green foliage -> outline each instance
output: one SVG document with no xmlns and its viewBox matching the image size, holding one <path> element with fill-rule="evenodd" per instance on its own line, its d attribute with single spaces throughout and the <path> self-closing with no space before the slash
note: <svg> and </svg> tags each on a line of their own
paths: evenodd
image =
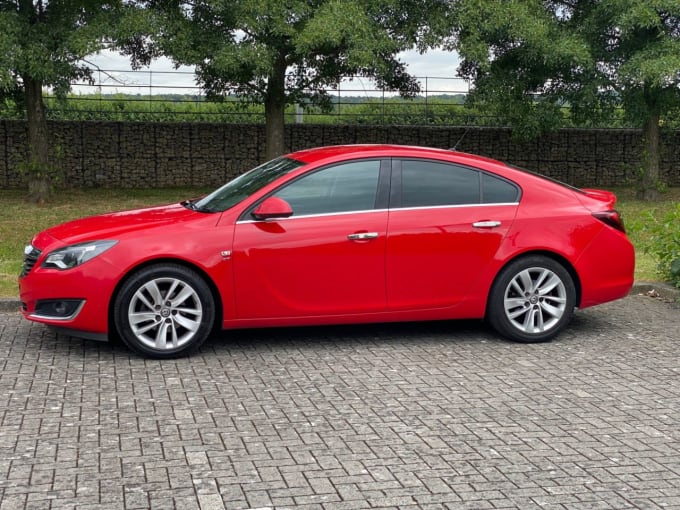
<svg viewBox="0 0 680 510">
<path fill-rule="evenodd" d="M 271 157 L 283 151 L 284 108 L 297 103 L 313 104 L 325 110 L 330 109 L 330 99 L 326 91 L 345 76 L 374 76 L 378 83 L 409 97 L 418 91 L 418 82 L 405 71 L 405 65 L 395 57 L 400 51 L 411 49 L 427 18 L 445 5 L 439 0 L 231 0 L 196 0 L 188 1 L 146 0 L 142 2 L 153 14 L 154 27 L 148 40 L 137 40 L 138 44 L 129 44 L 123 50 L 139 60 L 145 60 L 139 54 L 163 53 L 179 64 L 196 66 L 197 81 L 210 99 L 221 100 L 230 95 L 265 104 L 267 155 Z"/>
<path fill-rule="evenodd" d="M 680 289 L 680 203 L 678 203 L 661 218 L 657 219 L 652 211 L 645 214 L 645 226 L 641 229 L 649 235 L 649 243 L 646 248 L 647 252 L 653 254 L 659 261 L 659 270 L 664 278 Z"/>
<path fill-rule="evenodd" d="M 415 81 L 405 73 L 404 65 L 394 57 L 400 51 L 410 48 L 415 42 L 419 27 L 425 25 L 425 16 L 432 10 L 428 8 L 442 3 L 432 0 L 367 1 L 353 0 L 235 0 L 227 2 L 212 0 L 168 2 L 160 0 L 147 0 L 144 4 L 153 12 L 155 25 L 150 47 L 169 56 L 178 64 L 196 65 L 199 84 L 212 96 L 235 94 L 263 103 L 274 93 L 275 78 L 290 69 L 294 72 L 286 78 L 281 99 L 288 105 L 304 100 L 323 101 L 325 88 L 344 76 L 374 76 L 386 84 L 407 94 L 416 90 Z M 127 47 L 125 51 L 134 55 L 140 50 L 148 50 L 149 44 Z"/>
<path fill-rule="evenodd" d="M 560 126 L 562 120 L 557 107 L 570 103 L 575 122 L 584 123 L 610 114 L 618 105 L 622 105 L 626 114 L 640 127 L 651 114 L 668 112 L 680 104 L 680 11 L 680 2 L 664 0 L 576 0 L 572 2 L 544 2 L 537 0 L 462 0 L 454 4 L 455 19 L 454 39 L 449 42 L 457 47 L 463 59 L 460 70 L 465 77 L 474 80 L 473 101 L 505 117 L 514 125 L 531 133 Z M 541 102 L 533 100 L 540 93 Z"/>
<path fill-rule="evenodd" d="M 24 81 L 29 78 L 51 88 L 57 95 L 64 95 L 69 90 L 71 80 L 89 78 L 91 71 L 83 58 L 103 48 L 108 37 L 112 35 L 116 20 L 124 18 L 124 13 L 128 10 L 121 0 L 100 1 L 96 0 L 52 1 L 38 2 L 31 0 L 1 0 L 0 5 L 0 96 L 16 95 L 15 90 L 22 87 Z"/>
<path fill-rule="evenodd" d="M 48 118 L 52 120 L 75 120 L 153 122 L 200 122 L 263 123 L 265 119 L 264 105 L 229 97 L 220 102 L 210 102 L 204 97 L 176 94 L 155 95 L 123 94 L 104 94 L 67 95 L 64 99 L 49 95 L 45 97 Z M 353 96 L 335 98 L 325 109 L 311 104 L 303 107 L 303 122 L 313 124 L 435 125 L 458 125 L 497 126 L 504 125 L 504 119 L 466 103 L 463 94 L 443 95 L 408 98 L 397 97 L 373 98 Z M 621 110 L 615 110 L 610 118 L 601 119 L 600 123 L 577 123 L 571 114 L 570 107 L 564 107 L 562 111 L 564 127 L 605 127 L 612 128 L 631 127 L 630 121 L 625 118 Z M 0 102 L 0 119 L 20 119 L 24 115 L 11 100 L 6 100 L 4 107 Z M 285 110 L 286 122 L 296 122 L 296 106 L 290 105 Z M 678 125 L 676 120 L 670 120 L 667 125 L 672 128 Z"/>
<path fill-rule="evenodd" d="M 676 0 L 572 0 L 568 1 L 542 0 L 461 0 L 452 3 L 451 30 L 443 39 L 447 46 L 457 48 L 463 59 L 459 72 L 474 83 L 470 104 L 496 114 L 515 127 L 514 133 L 527 138 L 564 125 L 561 107 L 569 104 L 571 118 L 576 124 L 600 123 L 619 108 L 636 127 L 643 127 L 647 156 L 644 160 L 645 174 L 640 184 L 645 196 L 653 197 L 652 189 L 659 177 L 658 119 L 670 116 L 680 105 L 680 3 Z"/>
</svg>

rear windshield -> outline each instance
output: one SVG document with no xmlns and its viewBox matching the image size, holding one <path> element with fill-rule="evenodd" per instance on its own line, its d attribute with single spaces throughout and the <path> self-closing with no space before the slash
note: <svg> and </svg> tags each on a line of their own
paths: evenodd
<svg viewBox="0 0 680 510">
<path fill-rule="evenodd" d="M 512 168 L 535 176 L 567 188 L 571 190 L 582 194 L 586 194 L 584 191 L 574 186 L 569 184 L 545 175 L 520 167 L 506 163 L 507 166 Z"/>
</svg>

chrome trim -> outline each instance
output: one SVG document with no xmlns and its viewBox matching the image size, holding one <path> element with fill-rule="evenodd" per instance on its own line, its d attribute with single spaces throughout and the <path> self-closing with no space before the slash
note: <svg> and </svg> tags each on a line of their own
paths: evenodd
<svg viewBox="0 0 680 510">
<path fill-rule="evenodd" d="M 368 240 L 377 238 L 379 234 L 376 232 L 365 232 L 363 233 L 356 233 L 350 234 L 346 237 L 350 240 Z"/>
<path fill-rule="evenodd" d="M 70 316 L 64 317 L 58 317 L 42 315 L 33 313 L 29 314 L 29 317 L 37 319 L 59 321 L 67 321 L 72 320 L 77 317 L 82 310 L 87 300 L 82 300 L 80 304 L 76 309 Z M 59 301 L 56 298 L 55 301 Z"/>
<path fill-rule="evenodd" d="M 272 218 L 267 221 L 271 222 L 287 221 L 291 220 L 305 218 L 323 217 L 330 216 L 336 216 L 352 214 L 361 214 L 381 212 L 388 212 L 388 209 L 373 209 L 369 210 L 349 211 L 315 214 L 303 215 L 295 216 L 295 215 L 285 218 Z M 265 220 L 241 220 L 236 222 L 237 224 L 246 223 L 265 223 Z"/>
<path fill-rule="evenodd" d="M 452 205 L 430 206 L 406 207 L 398 207 L 386 209 L 377 209 L 353 211 L 347 211 L 330 213 L 326 213 L 292 216 L 285 218 L 275 218 L 268 220 L 274 222 L 294 220 L 300 218 L 307 218 L 333 216 L 352 214 L 360 214 L 380 212 L 389 212 L 409 210 L 449 209 L 466 208 L 473 207 L 477 208 L 482 207 L 505 206 L 518 206 L 519 202 L 501 203 L 477 204 L 462 204 Z M 264 220 L 239 220 L 235 224 L 260 223 L 264 223 Z"/>
<path fill-rule="evenodd" d="M 497 227 L 501 225 L 501 221 L 488 220 L 490 221 L 480 221 L 472 223 L 472 226 L 476 228 L 492 228 Z"/>
<path fill-rule="evenodd" d="M 501 203 L 467 204 L 446 205 L 434 206 L 427 206 L 407 207 L 391 208 L 390 211 L 413 210 L 440 209 L 459 208 L 468 208 L 473 207 L 477 208 L 482 207 L 505 206 L 518 206 L 520 202 L 514 202 L 512 203 Z"/>
</svg>

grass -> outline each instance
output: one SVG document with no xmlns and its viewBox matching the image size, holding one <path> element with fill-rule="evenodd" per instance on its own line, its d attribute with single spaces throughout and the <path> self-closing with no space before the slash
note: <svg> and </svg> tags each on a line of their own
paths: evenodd
<svg viewBox="0 0 680 510">
<path fill-rule="evenodd" d="M 622 213 L 628 236 L 636 248 L 636 261 L 635 280 L 640 281 L 658 281 L 662 279 L 657 270 L 658 260 L 651 254 L 644 252 L 649 245 L 649 233 L 644 231 L 645 224 L 648 220 L 648 212 L 657 221 L 663 218 L 680 200 L 680 188 L 671 188 L 662 194 L 660 201 L 652 203 L 640 201 L 635 198 L 635 190 L 629 188 L 615 189 L 618 200 L 616 208 Z"/>
<path fill-rule="evenodd" d="M 18 297 L 17 276 L 21 270 L 24 247 L 36 233 L 50 226 L 84 216 L 151 205 L 175 202 L 206 193 L 206 189 L 186 188 L 169 189 L 61 190 L 47 206 L 36 206 L 25 202 L 25 190 L 0 190 L 0 297 Z M 657 263 L 653 256 L 644 252 L 648 239 L 642 228 L 646 211 L 652 211 L 655 218 L 660 218 L 680 200 L 680 188 L 673 188 L 663 194 L 661 201 L 652 204 L 636 200 L 634 190 L 625 188 L 615 190 L 619 199 L 618 209 L 622 212 L 629 236 L 636 248 L 637 257 L 635 279 L 642 281 L 660 280 L 656 269 Z"/>
</svg>

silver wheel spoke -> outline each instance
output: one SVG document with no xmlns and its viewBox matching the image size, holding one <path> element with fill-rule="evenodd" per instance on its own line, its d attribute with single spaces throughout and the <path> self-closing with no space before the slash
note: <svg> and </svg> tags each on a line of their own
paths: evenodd
<svg viewBox="0 0 680 510">
<path fill-rule="evenodd" d="M 532 293 L 534 286 L 533 282 L 531 278 L 529 270 L 523 270 L 517 277 L 521 281 L 522 287 L 522 291 Z"/>
<path fill-rule="evenodd" d="M 154 311 L 154 304 L 150 303 L 147 298 L 142 291 L 144 289 L 142 289 L 134 296 L 137 298 L 150 310 Z"/>
<path fill-rule="evenodd" d="M 176 307 L 183 303 L 188 299 L 195 296 L 195 292 L 190 286 L 185 286 L 176 297 L 172 299 L 171 306 Z"/>
<path fill-rule="evenodd" d="M 543 302 L 540 306 L 542 307 L 540 308 L 553 317 L 559 318 L 562 314 L 563 312 L 564 311 L 559 308 L 551 305 L 549 303 Z"/>
<path fill-rule="evenodd" d="M 533 325 L 535 326 L 535 330 L 540 332 L 544 331 L 544 318 L 542 313 L 541 312 L 540 308 L 538 309 L 534 309 L 533 311 L 535 315 L 536 321 L 537 322 Z"/>
<path fill-rule="evenodd" d="M 157 314 L 153 312 L 141 312 L 137 313 L 129 314 L 130 324 L 135 325 L 145 322 L 151 321 L 155 322 L 156 320 Z"/>
<path fill-rule="evenodd" d="M 534 316 L 534 311 L 535 310 L 531 309 L 526 313 L 522 326 L 524 331 L 531 331 L 532 328 L 533 330 Z"/>
<path fill-rule="evenodd" d="M 562 283 L 562 282 L 554 273 L 545 285 L 538 286 L 538 293 L 541 295 L 545 295 L 552 291 L 556 287 Z"/>
<path fill-rule="evenodd" d="M 163 300 L 161 293 L 157 285 L 155 279 L 144 286 L 144 287 L 149 293 L 154 302 L 153 305 L 161 305 Z M 153 306 L 149 307 L 153 309 Z"/>
<path fill-rule="evenodd" d="M 513 319 L 527 313 L 530 310 L 527 308 L 523 308 L 512 312 L 508 312 L 507 314 L 508 318 Z"/>
<path fill-rule="evenodd" d="M 176 348 L 179 344 L 179 340 L 177 334 L 177 330 L 175 326 L 174 328 L 174 324 L 172 325 L 171 326 L 171 344 L 172 348 Z"/>
<path fill-rule="evenodd" d="M 516 279 L 514 279 L 511 281 L 511 285 L 518 294 L 523 295 L 525 291 L 519 285 Z"/>
<path fill-rule="evenodd" d="M 171 286 L 165 294 L 164 301 L 167 301 L 172 296 L 180 282 L 178 280 L 174 280 Z"/>
<path fill-rule="evenodd" d="M 200 325 L 200 321 L 191 320 L 179 314 L 174 317 L 175 322 L 182 326 L 190 331 L 196 331 Z"/>
<path fill-rule="evenodd" d="M 165 322 L 162 322 L 159 327 L 155 338 L 155 347 L 160 350 L 166 348 L 167 330 L 169 325 Z"/>
<path fill-rule="evenodd" d="M 525 307 L 526 300 L 527 299 L 523 297 L 521 298 L 507 298 L 505 301 L 505 307 L 506 311 L 510 312 L 518 307 Z"/>
</svg>

